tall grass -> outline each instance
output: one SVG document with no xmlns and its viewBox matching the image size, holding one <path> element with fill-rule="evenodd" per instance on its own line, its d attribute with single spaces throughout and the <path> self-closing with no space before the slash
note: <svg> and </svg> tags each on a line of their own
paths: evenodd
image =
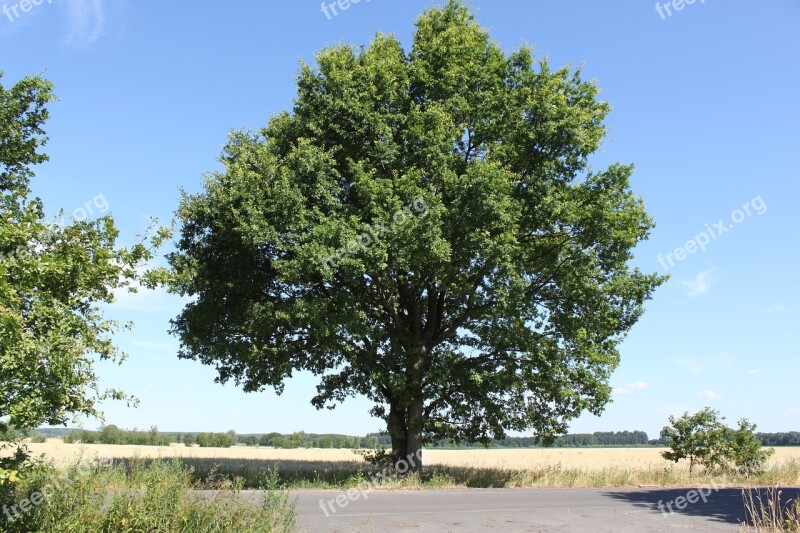
<svg viewBox="0 0 800 533">
<path fill-rule="evenodd" d="M 773 487 L 764 491 L 758 488 L 743 489 L 742 493 L 746 511 L 747 520 L 742 529 L 743 532 L 771 533 L 776 532 L 784 532 L 795 533 L 800 532 L 800 499 L 791 500 L 784 504 L 781 497 L 782 491 L 777 487 Z"/>
<path fill-rule="evenodd" d="M 262 476 L 258 483 L 262 491 L 254 503 L 241 495 L 242 482 L 213 471 L 204 484 L 197 482 L 190 467 L 175 460 L 170 462 L 156 461 L 131 461 L 108 468 L 96 466 L 90 470 L 75 465 L 61 473 L 51 466 L 40 465 L 32 469 L 15 490 L 16 502 L 22 501 L 49 485 L 48 496 L 24 512 L 4 514 L 0 519 L 0 531 L 16 532 L 30 531 L 83 533 L 152 532 L 284 532 L 293 530 L 296 518 L 296 512 L 285 491 L 277 490 L 278 480 L 274 475 Z M 209 492 L 194 492 L 206 488 Z"/>
<path fill-rule="evenodd" d="M 757 484 L 763 486 L 800 484 L 800 461 L 790 460 L 775 465 L 756 477 L 722 476 L 697 472 L 690 474 L 687 469 L 671 464 L 661 467 L 651 466 L 640 468 L 619 466 L 596 469 L 564 466 L 560 464 L 521 469 L 449 466 L 434 464 L 426 465 L 423 475 L 395 479 L 381 485 L 392 488 L 590 488 L 649 486 L 667 487 L 690 486 L 701 484 L 736 485 Z M 256 487 L 265 471 L 276 471 L 281 485 L 292 489 L 327 488 L 352 488 L 372 478 L 378 470 L 367 463 L 320 461 L 278 461 L 255 459 L 214 459 L 182 458 L 183 463 L 191 467 L 195 475 L 203 481 L 213 470 L 239 480 L 244 487 Z"/>
</svg>

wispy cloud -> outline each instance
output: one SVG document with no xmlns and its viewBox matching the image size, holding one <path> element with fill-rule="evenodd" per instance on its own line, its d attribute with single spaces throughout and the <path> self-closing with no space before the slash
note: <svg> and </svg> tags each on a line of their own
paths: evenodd
<svg viewBox="0 0 800 533">
<path fill-rule="evenodd" d="M 621 387 L 615 388 L 613 392 L 617 394 L 628 394 L 632 393 L 637 390 L 643 390 L 649 387 L 648 383 L 641 381 L 637 381 Z"/>
<path fill-rule="evenodd" d="M 721 395 L 711 390 L 702 391 L 697 393 L 697 397 L 700 398 L 710 400 L 718 400 L 723 398 Z"/>
<path fill-rule="evenodd" d="M 707 366 L 707 362 L 703 360 L 699 359 L 691 359 L 679 358 L 672 360 L 680 367 L 685 368 L 694 374 L 698 374 L 702 372 Z"/>
<path fill-rule="evenodd" d="M 699 374 L 709 368 L 717 369 L 729 367 L 735 362 L 735 358 L 731 355 L 726 353 L 719 353 L 703 357 L 691 359 L 685 358 L 677 358 L 672 361 L 679 367 L 687 369 L 694 374 Z"/>
<path fill-rule="evenodd" d="M 681 416 L 685 413 L 694 412 L 700 409 L 690 406 L 664 406 L 656 409 L 657 413 L 658 413 L 666 417 L 673 416 L 677 417 Z"/>
<path fill-rule="evenodd" d="M 685 280 L 681 282 L 687 289 L 687 296 L 694 297 L 708 292 L 712 286 L 711 275 L 715 270 L 715 266 L 705 271 L 698 273 L 692 280 Z"/>
<path fill-rule="evenodd" d="M 787 412 L 790 414 L 800 414 L 800 407 L 795 407 L 787 409 Z"/>
<path fill-rule="evenodd" d="M 782 303 L 777 303 L 761 308 L 761 312 L 768 314 L 773 314 L 788 315 L 792 313 L 792 310 L 789 306 Z"/>
<path fill-rule="evenodd" d="M 753 368 L 752 368 L 746 371 L 748 375 L 756 375 L 761 373 L 762 372 L 761 369 Z"/>
<path fill-rule="evenodd" d="M 144 340 L 132 340 L 131 344 L 139 348 L 147 349 L 152 350 L 173 350 L 177 351 L 177 344 L 172 342 L 156 342 Z"/>
<path fill-rule="evenodd" d="M 68 41 L 89 44 L 94 43 L 105 34 L 106 22 L 106 17 L 102 0 L 66 0 L 66 4 L 68 16 L 69 28 Z"/>
</svg>

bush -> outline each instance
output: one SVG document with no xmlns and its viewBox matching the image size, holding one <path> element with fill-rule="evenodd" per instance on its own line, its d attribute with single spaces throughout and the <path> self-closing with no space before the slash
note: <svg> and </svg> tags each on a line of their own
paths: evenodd
<svg viewBox="0 0 800 533">
<path fill-rule="evenodd" d="M 1 449 L 14 446 L 13 454 L 7 457 L 0 458 L 0 507 L 4 511 L 0 515 L 0 531 L 35 531 L 30 522 L 30 517 L 23 514 L 18 514 L 14 511 L 22 501 L 29 500 L 34 493 L 38 493 L 45 484 L 45 480 L 51 477 L 54 471 L 52 466 L 40 460 L 31 458 L 27 448 L 21 444 L 6 444 Z"/>
<path fill-rule="evenodd" d="M 686 413 L 678 419 L 672 416 L 669 419 L 671 425 L 663 428 L 660 436 L 672 450 L 661 453 L 664 458 L 677 463 L 683 459 L 688 459 L 690 473 L 696 464 L 701 464 L 708 473 L 717 474 L 735 474 L 748 477 L 762 473 L 766 467 L 767 460 L 774 450 L 763 450 L 761 441 L 754 432 L 756 426 L 745 419 L 739 420 L 739 427 L 735 430 L 728 427 L 723 423 L 724 417 L 720 417 L 718 411 L 706 408 L 693 415 Z"/>
<path fill-rule="evenodd" d="M 277 490 L 276 484 L 266 480 L 261 502 L 257 505 L 239 496 L 240 485 L 233 481 L 215 478 L 211 487 L 194 485 L 192 470 L 178 461 L 167 462 L 155 461 L 149 464 L 138 462 L 110 467 L 97 463 L 90 466 L 76 464 L 62 473 L 48 465 L 39 465 L 17 484 L 11 499 L 17 511 L 0 517 L 0 530 L 12 533 L 28 531 L 114 532 L 164 531 L 175 532 L 218 532 L 237 531 L 260 532 L 292 531 L 296 516 L 294 505 L 289 503 L 287 493 Z M 26 499 L 34 503 L 34 493 L 43 494 L 46 486 L 49 496 L 29 507 L 27 512 L 20 512 L 18 503 Z M 215 489 L 211 495 L 193 494 L 192 489 Z"/>
<path fill-rule="evenodd" d="M 11 442 L 19 440 L 27 437 L 27 432 L 22 430 L 17 429 L 4 424 L 0 421 L 0 442 Z"/>
</svg>

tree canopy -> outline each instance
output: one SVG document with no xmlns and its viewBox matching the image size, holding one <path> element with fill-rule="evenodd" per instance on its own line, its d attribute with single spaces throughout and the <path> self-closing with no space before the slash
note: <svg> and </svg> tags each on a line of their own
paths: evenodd
<svg viewBox="0 0 800 533">
<path fill-rule="evenodd" d="M 633 168 L 622 163 L 592 172 L 588 157 L 601 146 L 610 105 L 598 99 L 598 87 L 570 68 L 554 69 L 525 46 L 506 55 L 460 1 L 421 14 L 409 52 L 393 35 L 378 34 L 367 47 L 340 45 L 321 50 L 314 65 L 301 64 L 293 110 L 274 115 L 261 131 L 233 131 L 222 156 L 223 171 L 208 174 L 202 193 L 183 196 L 179 209 L 180 233 L 168 270 L 153 276 L 191 300 L 171 325 L 182 344 L 180 356 L 217 367 L 219 382 L 232 380 L 250 392 L 273 386 L 279 393 L 294 371 L 309 371 L 321 377 L 313 405 L 332 408 L 349 396 L 363 395 L 375 402 L 371 414 L 386 420 L 396 461 L 414 456 L 417 470 L 422 442 L 437 439 L 480 441 L 503 438 L 508 430 L 531 430 L 544 438 L 567 431 L 567 422 L 586 410 L 598 415 L 610 399 L 609 377 L 619 362 L 618 344 L 642 313 L 642 305 L 664 278 L 629 267 L 634 245 L 646 238 L 654 223 L 628 185 Z"/>
<path fill-rule="evenodd" d="M 97 359 L 122 360 L 110 337 L 119 325 L 104 317 L 98 304 L 113 301 L 113 290 L 127 286 L 136 276 L 135 266 L 150 255 L 150 251 L 140 244 L 128 249 L 114 248 L 118 232 L 110 215 L 93 220 L 57 224 L 46 220 L 41 199 L 30 196 L 30 181 L 34 174 L 32 167 L 48 160 L 41 150 L 47 140 L 43 126 L 48 117 L 47 104 L 54 99 L 51 83 L 39 77 L 26 77 L 7 90 L 0 84 L 0 253 L 0 425 L 26 429 L 42 424 L 63 424 L 73 415 L 99 415 L 96 402 L 107 397 L 126 398 L 122 391 L 101 389 L 92 366 Z"/>
</svg>

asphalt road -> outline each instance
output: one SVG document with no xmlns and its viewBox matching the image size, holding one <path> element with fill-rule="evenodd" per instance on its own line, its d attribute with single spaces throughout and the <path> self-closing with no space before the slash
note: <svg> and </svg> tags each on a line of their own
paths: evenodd
<svg viewBox="0 0 800 533">
<path fill-rule="evenodd" d="M 298 513 L 298 532 L 378 532 L 399 531 L 440 532 L 516 531 L 527 532 L 629 532 L 633 533 L 673 531 L 738 532 L 745 517 L 741 489 L 715 489 L 708 487 L 702 494 L 696 489 L 566 489 L 546 490 L 524 489 L 470 489 L 456 490 L 350 491 L 350 496 L 341 491 L 294 491 Z M 783 490 L 783 501 L 800 495 L 800 488 Z"/>
</svg>

